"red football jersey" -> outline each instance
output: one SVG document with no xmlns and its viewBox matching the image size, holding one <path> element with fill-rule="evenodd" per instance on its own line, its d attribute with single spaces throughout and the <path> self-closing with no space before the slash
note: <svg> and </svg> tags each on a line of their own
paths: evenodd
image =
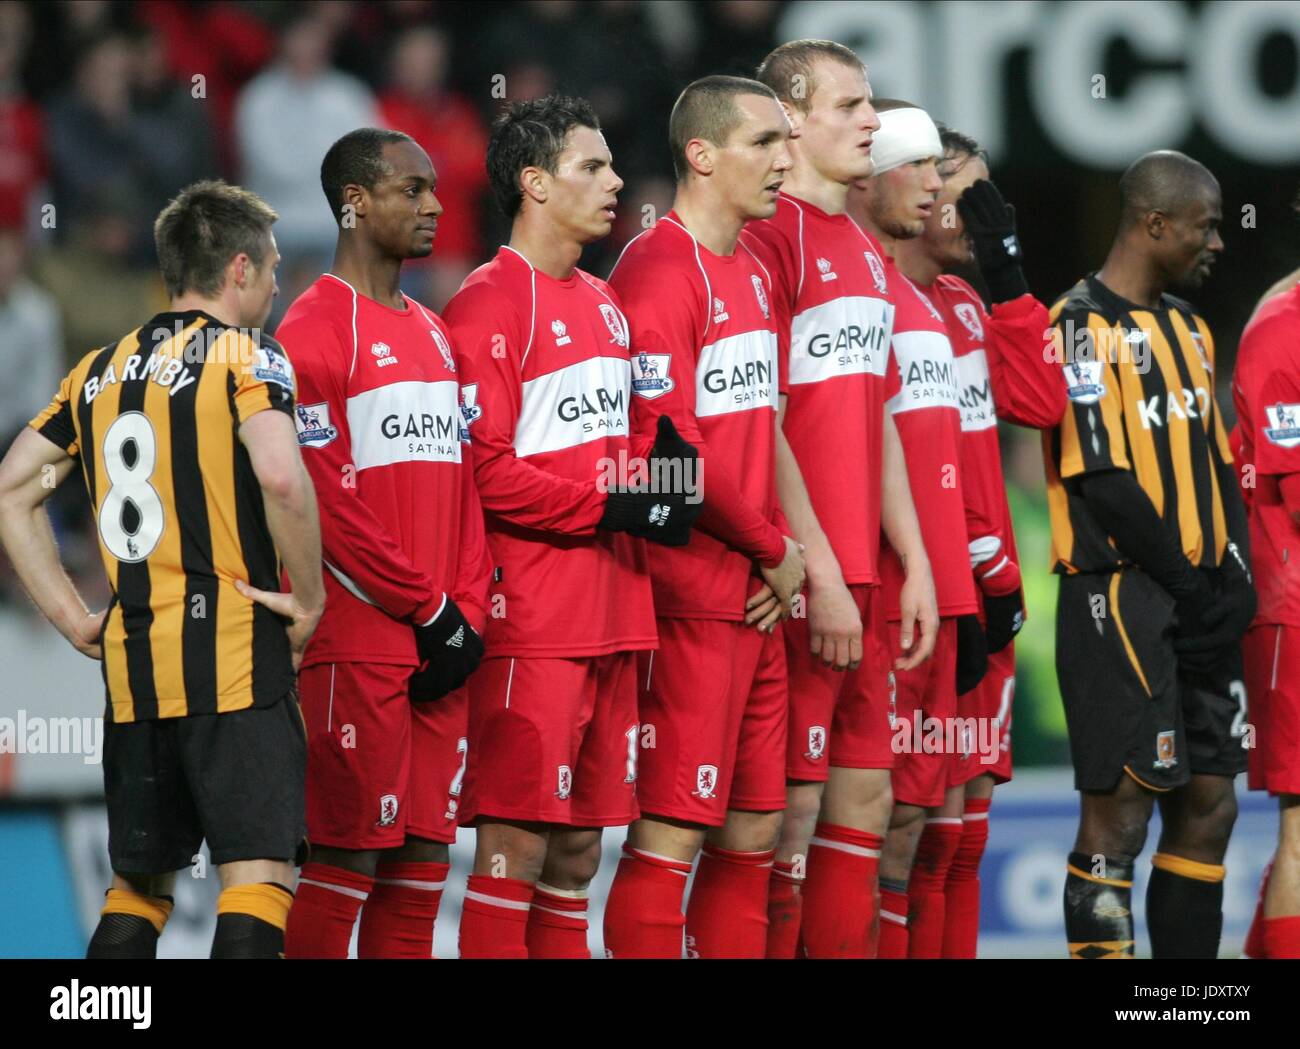
<svg viewBox="0 0 1300 1049">
<path fill-rule="evenodd" d="M 966 529 L 954 526 L 967 518 L 961 470 L 961 414 L 955 361 L 944 318 L 929 298 L 890 261 L 886 264 L 896 307 L 891 347 L 900 375 L 901 388 L 888 402 L 906 457 L 910 487 L 934 579 L 939 615 L 945 617 L 975 613 L 979 608 L 969 557 Z M 905 574 L 898 556 L 886 542 L 882 562 L 888 619 L 901 618 L 899 597 Z"/>
<path fill-rule="evenodd" d="M 954 357 L 962 421 L 961 480 L 966 503 L 968 542 L 972 566 L 984 577 L 983 588 L 991 594 L 1010 593 L 1019 587 L 1015 579 L 1001 584 L 1002 558 L 1018 563 L 1011 515 L 1006 496 L 997 426 L 998 419 L 1040 429 L 1057 425 L 1068 401 L 1060 369 L 1050 354 L 1050 324 L 1045 307 L 1027 294 L 1007 303 L 995 305 L 991 317 L 975 290 L 958 276 L 941 275 L 932 286 L 920 288 L 944 317 Z"/>
<path fill-rule="evenodd" d="M 631 379 L 628 326 L 615 296 L 605 283 L 577 269 L 566 281 L 538 272 L 520 253 L 506 246 L 489 262 L 472 273 L 446 307 L 445 317 L 461 354 L 464 408 L 471 432 L 475 471 L 495 570 L 486 640 L 488 656 L 580 657 L 656 647 L 657 639 L 644 541 L 625 534 L 597 530 L 607 496 L 598 482 L 629 458 L 628 422 Z"/>
<path fill-rule="evenodd" d="M 652 441 L 660 414 L 670 416 L 681 436 L 700 450 L 705 507 L 686 547 L 659 550 L 650 562 L 656 616 L 742 620 L 754 560 L 779 564 L 786 549 L 781 531 L 772 522 L 775 509 L 775 433 L 778 383 L 776 323 L 771 314 L 771 275 L 748 247 L 739 243 L 731 256 L 718 256 L 699 244 L 673 212 L 629 243 L 609 279 L 629 317 L 632 347 L 632 430 L 645 441 Z"/>
<path fill-rule="evenodd" d="M 1244 473 L 1253 466 L 1254 484 L 1242 487 L 1249 507 L 1251 559 L 1259 606 L 1255 623 L 1300 626 L 1300 530 L 1291 518 L 1278 487 L 1281 477 L 1300 472 L 1300 284 L 1267 300 L 1247 326 L 1240 341 L 1233 380 L 1233 399 L 1238 418 L 1233 445 L 1240 448 L 1239 468 Z"/>
<path fill-rule="evenodd" d="M 304 666 L 325 662 L 418 663 L 412 623 L 430 620 L 448 593 L 476 629 L 483 632 L 490 567 L 480 504 L 462 442 L 466 435 L 460 412 L 457 359 L 442 321 L 409 298 L 401 311 L 359 294 L 342 279 L 325 273 L 293 303 L 276 333 L 297 370 L 300 394 L 294 417 L 304 461 L 314 483 L 320 512 L 327 606 L 305 654 Z"/>
<path fill-rule="evenodd" d="M 788 395 L 783 431 L 798 461 L 814 510 L 839 562 L 846 583 L 879 583 L 882 435 L 885 403 L 899 385 L 888 351 L 895 313 L 880 245 L 845 214 L 831 215 L 804 201 L 782 194 L 774 218 L 748 224 L 741 241 L 761 245 L 760 257 L 772 268 L 774 309 L 780 324 L 780 392 Z"/>
</svg>

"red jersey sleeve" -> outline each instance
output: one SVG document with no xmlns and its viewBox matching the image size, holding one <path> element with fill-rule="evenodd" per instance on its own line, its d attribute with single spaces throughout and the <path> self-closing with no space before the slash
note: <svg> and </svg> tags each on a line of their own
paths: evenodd
<svg viewBox="0 0 1300 1049">
<path fill-rule="evenodd" d="M 445 593 L 442 587 L 425 572 L 414 565 L 381 520 L 358 496 L 347 416 L 347 383 L 352 353 L 350 344 L 345 347 L 337 329 L 324 319 L 302 317 L 282 326 L 277 333 L 296 369 L 301 409 L 313 413 L 323 428 L 335 432 L 328 440 L 303 443 L 303 460 L 315 486 L 320 514 L 323 561 L 340 583 L 400 621 L 425 622 L 436 613 Z"/>
<path fill-rule="evenodd" d="M 1000 464 L 987 464 L 982 460 L 989 447 L 974 434 L 962 432 L 960 469 L 963 478 L 970 478 L 970 483 L 963 483 L 963 495 L 971 568 L 977 583 L 983 592 L 993 596 L 1002 596 L 1020 590 L 1022 573 L 1012 555 L 1012 544 L 1006 528 L 996 524 L 1004 517 L 996 506 L 986 505 L 987 493 L 1002 490 L 976 481 L 980 471 L 996 468 L 1000 476 Z"/>
<path fill-rule="evenodd" d="M 453 591 L 453 599 L 477 632 L 483 634 L 488 612 L 488 596 L 493 568 L 487 542 L 482 508 L 477 489 L 471 456 L 473 449 L 465 449 L 466 459 L 461 468 L 462 484 L 462 503 L 461 547 L 457 561 L 458 567 L 457 577 Z"/>
<path fill-rule="evenodd" d="M 498 290 L 484 284 L 472 284 L 462 289 L 447 306 L 442 316 L 451 332 L 462 363 L 462 388 L 471 392 L 477 415 L 470 429 L 475 478 L 482 507 L 503 520 L 535 530 L 576 535 L 592 535 L 604 512 L 606 497 L 594 480 L 581 482 L 557 476 L 517 456 L 513 441 L 522 404 L 523 358 L 532 334 L 510 303 Z"/>
<path fill-rule="evenodd" d="M 1067 389 L 1053 350 L 1052 325 L 1047 308 L 1028 293 L 1007 302 L 995 304 L 991 314 L 984 307 L 982 300 L 968 283 L 954 276 L 943 276 L 939 280 L 959 292 L 973 304 L 986 331 L 985 349 L 996 414 L 1003 421 L 1035 429 L 1050 429 L 1060 422 L 1067 405 Z"/>
<path fill-rule="evenodd" d="M 1284 313 L 1255 320 L 1243 334 L 1237 359 L 1250 359 L 1254 372 L 1250 380 L 1251 387 L 1254 464 L 1258 473 L 1266 475 L 1283 475 L 1300 472 L 1300 385 L 1300 331 L 1295 328 L 1291 316 Z"/>
</svg>

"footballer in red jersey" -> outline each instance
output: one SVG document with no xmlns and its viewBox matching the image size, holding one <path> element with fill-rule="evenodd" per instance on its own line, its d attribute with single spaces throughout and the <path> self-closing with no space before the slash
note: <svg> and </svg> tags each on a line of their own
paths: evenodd
<svg viewBox="0 0 1300 1049">
<path fill-rule="evenodd" d="M 1252 957 L 1300 958 L 1300 740 L 1300 560 L 1289 557 L 1292 551 L 1300 552 L 1300 283 L 1265 300 L 1242 334 L 1233 377 L 1233 395 L 1238 421 L 1233 440 L 1249 514 L 1251 564 L 1258 591 L 1258 612 L 1243 642 L 1249 718 L 1257 742 L 1249 752 L 1248 785 L 1278 795 L 1281 815 L 1278 847 L 1247 948 Z"/>
<path fill-rule="evenodd" d="M 778 493 L 794 535 L 805 547 L 808 583 L 806 613 L 786 623 L 790 702 L 786 814 L 772 877 L 768 957 L 793 957 L 800 937 L 809 957 L 871 957 L 876 949 L 876 864 L 890 809 L 892 669 L 917 666 L 930 655 L 937 625 L 933 583 L 911 496 L 897 431 L 884 406 L 899 380 L 887 357 L 894 307 L 880 246 L 844 213 L 850 183 L 872 172 L 872 134 L 878 126 L 865 70 L 854 52 L 834 42 L 802 40 L 782 45 L 765 58 L 756 77 L 775 91 L 792 124 L 791 166 L 773 218 L 750 223 L 740 241 L 757 246 L 772 273 L 781 334 Z M 897 648 L 886 648 L 878 558 L 883 534 L 905 559 L 909 570 L 902 595 L 904 615 Z"/>
<path fill-rule="evenodd" d="M 621 185 L 592 107 L 582 100 L 554 96 L 506 107 L 494 125 L 487 161 L 493 192 L 512 224 L 511 238 L 494 259 L 472 273 L 444 311 L 463 360 L 464 405 L 493 564 L 485 664 L 470 682 L 469 756 L 461 801 L 461 818 L 477 827 L 477 854 L 459 930 L 463 957 L 587 957 L 586 890 L 599 865 L 601 828 L 628 824 L 638 816 L 635 790 L 639 741 L 636 684 L 636 654 L 657 644 L 646 544 L 685 545 L 698 507 L 698 458 L 664 415 L 649 446 L 649 462 L 632 454 L 628 423 L 632 385 L 629 328 L 617 297 L 607 284 L 576 267 L 583 247 L 609 234 Z"/>
<path fill-rule="evenodd" d="M 290 915 L 285 951 L 288 957 L 346 957 L 357 910 L 362 912 L 357 948 L 360 957 L 432 957 L 434 923 L 447 874 L 447 844 L 456 837 L 456 808 L 465 758 L 467 703 L 462 684 L 480 658 L 490 566 L 479 503 L 465 445 L 455 353 L 443 322 L 398 289 L 402 262 L 429 254 L 442 208 L 434 194 L 437 178 L 426 152 L 402 133 L 364 127 L 336 141 L 321 164 L 321 185 L 340 229 L 333 267 L 293 302 L 277 332 L 298 371 L 300 398 L 295 410 L 298 439 L 321 506 L 321 535 L 328 603 L 320 627 L 307 650 L 298 684 L 308 731 L 307 826 L 313 850 Z"/>
<path fill-rule="evenodd" d="M 778 342 L 771 273 L 738 238 L 746 220 L 771 217 L 789 160 L 789 124 L 771 90 L 754 80 L 714 75 L 688 85 L 673 107 L 668 133 L 678 180 L 673 210 L 628 245 L 609 278 L 628 316 L 632 341 L 632 429 L 648 440 L 665 414 L 701 453 L 704 509 L 687 546 L 660 552 L 650 563 L 660 647 L 639 658 L 638 675 L 642 744 L 636 788 L 642 816 L 631 827 L 605 913 L 605 946 L 613 957 L 681 957 L 683 921 L 689 957 L 765 957 L 768 887 L 784 804 L 787 701 L 783 639 L 779 628 L 803 582 L 803 560 L 797 544 L 778 528 L 775 468 Z M 685 918 L 681 911 L 687 876 L 703 847 Z M 776 603 L 769 613 L 752 606 Z"/>
<path fill-rule="evenodd" d="M 934 657 L 924 666 L 897 674 L 898 732 L 893 742 L 897 757 L 892 778 L 894 808 L 881 862 L 882 903 L 880 957 L 937 956 L 941 948 L 943 884 L 961 832 L 961 798 L 947 806 L 949 745 L 933 746 L 936 727 L 941 739 L 955 728 L 958 695 L 980 683 L 987 665 L 984 634 L 978 619 L 980 605 L 970 567 L 967 532 L 952 525 L 967 518 L 961 471 L 962 420 L 953 352 L 944 318 L 927 294 L 895 265 L 897 243 L 921 236 L 942 185 L 936 166 L 942 152 L 936 127 L 924 110 L 892 99 L 877 103 L 881 124 L 875 139 L 876 168 L 872 177 L 856 186 L 849 200 L 850 213 L 884 245 L 896 311 L 890 350 L 900 372 L 900 389 L 888 402 L 907 456 L 908 473 L 927 552 L 933 564 L 941 625 Z M 901 611 L 897 603 L 904 572 L 897 557 L 887 552 L 881 562 L 891 635 Z"/>
<path fill-rule="evenodd" d="M 919 849 L 922 856 L 939 860 L 913 872 L 910 888 L 928 888 L 942 907 L 942 956 L 975 958 L 979 919 L 979 865 L 987 839 L 989 806 L 994 784 L 1011 778 L 1010 722 L 1015 683 L 1014 638 L 1025 618 L 1019 566 L 1002 469 L 997 420 L 1040 429 L 1056 425 L 1065 410 L 1067 392 L 1046 339 L 1050 325 L 1047 309 L 1029 294 L 1022 270 L 1013 213 L 991 181 L 982 150 L 969 136 L 938 126 L 943 155 L 937 171 L 943 184 L 920 237 L 895 242 L 895 262 L 943 316 L 953 351 L 961 419 L 960 472 L 966 512 L 970 564 L 980 591 L 980 616 L 988 641 L 989 669 L 979 686 L 957 696 L 956 753 L 949 756 L 947 811 L 961 816 L 942 816 L 927 823 Z M 994 305 L 991 314 L 968 282 L 944 270 L 967 266 L 976 260 Z"/>
</svg>

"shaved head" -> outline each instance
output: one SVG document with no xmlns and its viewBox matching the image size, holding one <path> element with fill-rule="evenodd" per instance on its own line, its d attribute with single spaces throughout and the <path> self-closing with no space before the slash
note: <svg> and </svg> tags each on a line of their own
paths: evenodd
<svg viewBox="0 0 1300 1049">
<path fill-rule="evenodd" d="M 1206 192 L 1218 196 L 1220 186 L 1212 173 L 1201 163 L 1178 151 L 1161 150 L 1146 154 L 1131 165 L 1120 178 L 1119 185 L 1121 196 L 1121 228 L 1128 228 L 1141 221 L 1154 210 L 1168 215 L 1175 215 L 1200 200 Z"/>
</svg>

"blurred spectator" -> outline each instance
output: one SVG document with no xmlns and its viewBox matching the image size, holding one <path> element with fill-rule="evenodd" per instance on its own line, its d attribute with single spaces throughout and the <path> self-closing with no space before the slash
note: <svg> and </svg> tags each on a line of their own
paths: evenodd
<svg viewBox="0 0 1300 1049">
<path fill-rule="evenodd" d="M 236 104 L 235 123 L 242 183 L 259 194 L 281 215 L 274 230 L 282 260 L 276 319 L 297 294 L 330 265 L 337 230 L 319 187 L 319 166 L 330 145 L 348 131 L 379 122 L 373 96 L 363 82 L 330 67 L 331 27 L 313 15 L 291 22 L 284 33 L 279 60 L 245 87 Z"/>
<path fill-rule="evenodd" d="M 692 5 L 701 21 L 701 27 L 694 65 L 694 76 L 713 74 L 728 74 L 752 77 L 758 65 L 775 45 L 775 25 L 781 6 L 774 0 L 715 0 L 711 3 Z"/>
<path fill-rule="evenodd" d="M 11 440 L 52 397 L 67 369 L 65 360 L 58 306 L 53 296 L 35 284 L 27 275 L 27 251 L 22 229 L 0 226 L 0 368 L 6 377 L 0 385 L 0 445 L 6 448 Z"/>
<path fill-rule="evenodd" d="M 203 100 L 194 97 L 189 86 L 177 83 L 164 61 L 162 37 L 155 31 L 147 29 L 136 34 L 133 49 L 133 122 L 147 158 L 148 183 L 140 186 L 149 216 L 154 216 L 183 188 L 196 180 L 219 176 L 214 139 Z M 151 228 L 148 232 L 152 244 Z"/>
<path fill-rule="evenodd" d="M 136 268 L 129 265 L 132 245 L 142 235 L 137 217 L 145 212 L 139 197 L 127 187 L 109 184 L 89 192 L 79 221 L 67 238 L 37 257 L 33 270 L 37 280 L 53 294 L 60 307 L 64 336 L 69 355 L 64 370 L 88 351 L 126 334 L 155 312 L 165 309 L 168 302 L 156 268 Z M 144 224 L 144 233 L 152 240 L 152 214 Z"/>
<path fill-rule="evenodd" d="M 488 134 L 482 118 L 467 100 L 449 91 L 446 84 L 448 41 L 444 32 L 429 26 L 407 30 L 396 42 L 392 52 L 390 87 L 379 97 L 381 115 L 385 125 L 411 135 L 429 154 L 438 177 L 437 195 L 445 210 L 439 221 L 433 257 L 404 267 L 404 285 L 414 297 L 440 310 L 480 258 L 483 249 L 481 233 L 483 193 L 487 182 L 485 160 Z"/>
<path fill-rule="evenodd" d="M 40 109 L 24 92 L 20 77 L 24 56 L 31 39 L 31 22 L 28 10 L 23 4 L 0 4 L 0 226 L 22 228 L 31 219 L 32 194 L 43 182 L 46 174 L 44 118 Z"/>
<path fill-rule="evenodd" d="M 272 58 L 275 48 L 275 34 L 256 14 L 260 5 L 240 5 L 223 2 L 147 0 L 135 6 L 136 18 L 160 34 L 168 73 L 189 93 L 201 84 L 201 100 L 207 101 L 207 118 L 216 142 L 217 155 L 221 171 L 232 176 L 237 167 L 232 138 L 233 109 L 238 91 Z M 195 76 L 203 78 L 195 85 Z"/>
</svg>

